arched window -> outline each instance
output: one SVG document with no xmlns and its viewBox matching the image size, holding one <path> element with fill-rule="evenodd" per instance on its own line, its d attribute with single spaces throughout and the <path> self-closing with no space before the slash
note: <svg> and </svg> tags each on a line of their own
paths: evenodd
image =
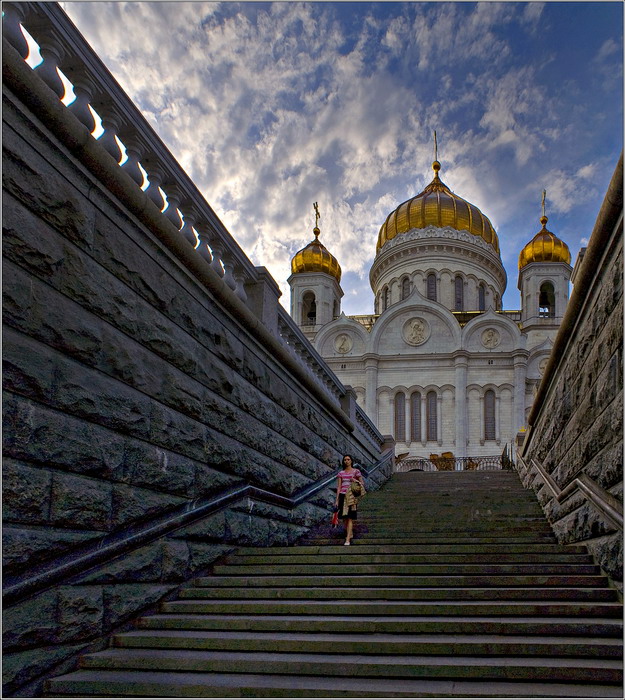
<svg viewBox="0 0 625 700">
<path fill-rule="evenodd" d="M 388 286 L 387 286 L 383 288 L 382 297 L 382 310 L 385 311 L 390 305 L 390 290 Z"/>
<path fill-rule="evenodd" d="M 434 273 L 430 273 L 427 277 L 426 284 L 426 295 L 428 299 L 436 301 L 436 276 Z"/>
<path fill-rule="evenodd" d="M 495 294 L 495 300 L 494 298 L 495 304 L 495 310 L 500 310 L 501 307 L 500 298 L 499 294 Z"/>
<path fill-rule="evenodd" d="M 302 297 L 302 325 L 306 326 L 309 325 L 316 325 L 316 301 L 314 293 L 308 290 Z"/>
<path fill-rule="evenodd" d="M 420 392 L 413 392 L 410 397 L 411 409 L 410 416 L 411 414 L 411 441 L 421 441 L 421 396 Z"/>
<path fill-rule="evenodd" d="M 410 292 L 410 279 L 406 277 L 402 280 L 401 287 L 401 300 L 405 299 L 409 296 Z"/>
<path fill-rule="evenodd" d="M 463 307 L 464 283 L 462 277 L 456 276 L 454 283 L 454 307 L 456 311 L 462 311 Z"/>
<path fill-rule="evenodd" d="M 339 306 L 339 302 L 336 300 L 335 299 L 333 306 L 333 318 L 337 318 L 339 315 L 339 310 L 340 310 Z"/>
<path fill-rule="evenodd" d="M 426 400 L 426 412 L 427 434 L 427 441 L 437 441 L 437 397 L 436 392 L 431 391 L 427 393 Z"/>
<path fill-rule="evenodd" d="M 478 290 L 478 311 L 485 311 L 485 307 L 486 303 L 485 298 L 486 292 L 484 283 L 480 283 Z"/>
<path fill-rule="evenodd" d="M 543 282 L 540 287 L 539 296 L 539 317 L 555 317 L 555 296 L 553 284 L 550 282 Z"/>
<path fill-rule="evenodd" d="M 484 432 L 485 440 L 496 440 L 495 410 L 495 391 L 489 390 L 484 393 Z"/>
<path fill-rule="evenodd" d="M 396 442 L 406 442 L 405 409 L 405 394 L 401 392 L 395 395 L 395 429 L 394 434 Z"/>
</svg>

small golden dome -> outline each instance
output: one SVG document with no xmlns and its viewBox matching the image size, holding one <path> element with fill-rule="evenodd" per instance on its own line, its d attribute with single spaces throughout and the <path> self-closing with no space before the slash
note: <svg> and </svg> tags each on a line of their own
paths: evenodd
<svg viewBox="0 0 625 700">
<path fill-rule="evenodd" d="M 531 262 L 556 262 L 570 264 L 571 260 L 571 255 L 568 246 L 554 234 L 546 229 L 547 217 L 543 215 L 540 220 L 542 228 L 526 246 L 522 250 L 519 256 L 518 267 L 520 270 Z"/>
<path fill-rule="evenodd" d="M 450 227 L 457 230 L 465 230 L 484 239 L 499 253 L 499 244 L 497 235 L 489 219 L 475 206 L 453 193 L 439 178 L 440 163 L 436 160 L 432 164 L 435 176 L 431 183 L 419 194 L 403 203 L 388 216 L 379 233 L 376 252 L 389 240 L 412 229 L 420 229 L 431 225 L 437 227 Z"/>
<path fill-rule="evenodd" d="M 307 272 L 321 272 L 329 275 L 335 278 L 338 284 L 340 283 L 341 275 L 341 269 L 337 260 L 325 247 L 318 239 L 320 232 L 319 228 L 315 226 L 313 230 L 315 237 L 306 247 L 296 253 L 291 262 L 291 268 L 292 274 Z"/>
</svg>

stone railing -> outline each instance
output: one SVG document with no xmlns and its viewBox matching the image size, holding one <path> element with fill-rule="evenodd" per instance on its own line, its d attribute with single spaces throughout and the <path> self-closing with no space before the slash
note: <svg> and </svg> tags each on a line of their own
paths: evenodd
<svg viewBox="0 0 625 700">
<path fill-rule="evenodd" d="M 161 211 L 163 216 L 179 230 L 179 235 L 193 245 L 197 255 L 202 257 L 242 301 L 248 300 L 244 285 L 257 282 L 257 270 L 220 221 L 199 191 L 137 108 L 56 3 L 3 3 L 3 35 L 24 59 L 28 56 L 29 48 L 20 27 L 21 23 L 37 43 L 43 61 L 33 69 L 61 100 L 67 91 L 57 69 L 62 70 L 77 97 L 67 107 L 93 135 L 101 121 L 99 143 Z M 120 141 L 127 157 L 125 161 Z"/>
<path fill-rule="evenodd" d="M 140 112 L 57 4 L 25 2 L 3 4 L 3 36 L 25 60 L 29 55 L 29 46 L 21 29 L 22 25 L 38 45 L 42 60 L 33 70 L 67 107 L 134 183 L 160 211 L 162 218 L 172 224 L 178 232 L 179 241 L 173 243 L 186 248 L 183 261 L 195 271 L 196 266 L 206 265 L 222 279 L 226 289 L 247 306 L 311 380 L 324 405 L 334 405 L 335 412 L 345 402 L 346 390 L 278 301 L 280 290 L 264 268 L 254 266 L 218 218 L 213 210 Z M 385 441 L 373 426 L 363 432 L 379 446 Z M 76 97 L 71 103 L 66 97 L 67 90 L 59 74 L 61 70 Z M 355 428 L 345 416 L 337 416 L 349 428 Z"/>
<path fill-rule="evenodd" d="M 460 458 L 452 457 L 448 458 L 444 457 L 439 457 L 434 459 L 422 458 L 417 457 L 404 459 L 397 462 L 396 471 L 400 472 L 413 471 L 476 471 L 499 470 L 506 468 L 502 455 L 495 455 L 493 456 L 469 457 Z"/>
</svg>

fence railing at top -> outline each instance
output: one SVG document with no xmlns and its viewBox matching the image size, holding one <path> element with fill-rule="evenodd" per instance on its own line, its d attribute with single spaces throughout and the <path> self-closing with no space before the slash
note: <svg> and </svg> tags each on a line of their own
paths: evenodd
<svg viewBox="0 0 625 700">
<path fill-rule="evenodd" d="M 493 456 L 469 457 L 460 458 L 452 457 L 451 458 L 441 457 L 431 459 L 425 458 L 408 458 L 401 460 L 396 463 L 396 472 L 419 471 L 490 471 L 506 469 L 510 469 L 512 464 L 506 460 L 504 455 L 495 455 Z"/>
<path fill-rule="evenodd" d="M 195 253 L 202 258 L 241 302 L 249 304 L 245 285 L 259 282 L 259 272 L 218 218 L 213 210 L 146 120 L 63 11 L 56 3 L 3 3 L 3 36 L 25 61 L 29 57 L 30 49 L 22 30 L 22 26 L 37 44 L 42 60 L 33 70 L 67 107 L 135 183 L 160 210 L 163 216 L 177 228 L 180 236 L 195 248 Z M 288 352 L 325 390 L 330 400 L 338 406 L 347 391 L 276 299 L 278 320 L 277 339 Z M 378 445 L 382 444 L 383 438 L 372 425 L 366 431 L 368 438 Z M 58 71 L 62 72 L 76 97 L 72 102 L 66 99 L 66 87 Z"/>
</svg>

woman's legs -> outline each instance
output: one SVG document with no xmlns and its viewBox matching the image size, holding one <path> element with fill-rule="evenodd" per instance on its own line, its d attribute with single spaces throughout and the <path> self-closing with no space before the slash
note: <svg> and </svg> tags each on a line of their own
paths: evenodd
<svg viewBox="0 0 625 700">
<path fill-rule="evenodd" d="M 351 540 L 353 536 L 353 519 L 347 517 L 346 522 L 346 542 L 351 542 Z"/>
</svg>

